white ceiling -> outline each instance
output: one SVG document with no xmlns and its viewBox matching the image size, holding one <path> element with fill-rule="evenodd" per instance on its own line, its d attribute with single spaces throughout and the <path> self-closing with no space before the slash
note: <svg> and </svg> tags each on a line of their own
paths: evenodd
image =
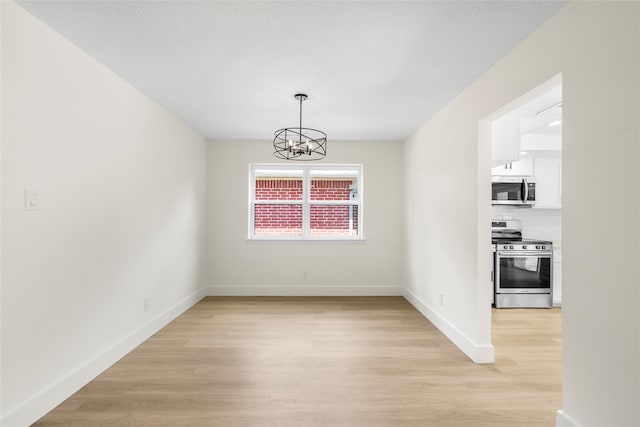
<svg viewBox="0 0 640 427">
<path fill-rule="evenodd" d="M 561 85 L 531 101 L 521 107 L 516 109 L 502 118 L 518 119 L 519 123 L 519 128 L 520 134 L 553 135 L 562 136 L 562 87 Z M 555 126 L 549 126 L 549 124 L 561 122 Z"/>
<path fill-rule="evenodd" d="M 332 140 L 402 140 L 410 134 L 561 7 L 565 1 L 482 1 L 346 2 L 210 1 L 206 2 L 20 1 L 20 5 L 186 122 L 208 139 L 272 139 L 275 129 L 298 124 L 298 103 L 292 96 L 298 92 L 307 92 L 310 98 L 303 104 L 304 126 L 322 129 Z"/>
</svg>

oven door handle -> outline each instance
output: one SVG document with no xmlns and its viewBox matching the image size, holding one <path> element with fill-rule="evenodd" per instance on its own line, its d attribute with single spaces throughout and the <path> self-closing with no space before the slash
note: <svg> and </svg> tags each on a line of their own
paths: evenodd
<svg viewBox="0 0 640 427">
<path fill-rule="evenodd" d="M 540 257 L 547 257 L 552 258 L 553 255 L 552 252 L 527 252 L 519 251 L 517 252 L 513 251 L 505 252 L 499 251 L 498 250 L 497 255 L 501 257 L 531 257 L 535 256 Z"/>
</svg>

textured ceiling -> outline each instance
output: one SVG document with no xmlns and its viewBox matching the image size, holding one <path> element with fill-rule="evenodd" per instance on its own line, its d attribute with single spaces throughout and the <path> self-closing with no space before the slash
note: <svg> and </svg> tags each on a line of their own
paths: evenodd
<svg viewBox="0 0 640 427">
<path fill-rule="evenodd" d="M 304 104 L 304 126 L 322 129 L 332 140 L 403 140 L 561 7 L 565 2 L 545 1 L 306 2 L 202 2 L 30 1 L 18 3 L 24 8 L 187 123 L 208 139 L 271 139 L 277 128 L 298 125 L 298 103 L 292 96 L 298 92 L 308 92 L 309 98 Z"/>
</svg>

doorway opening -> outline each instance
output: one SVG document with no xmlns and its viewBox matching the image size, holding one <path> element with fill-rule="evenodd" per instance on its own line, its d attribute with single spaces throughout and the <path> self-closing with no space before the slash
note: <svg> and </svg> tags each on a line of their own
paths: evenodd
<svg viewBox="0 0 640 427">
<path fill-rule="evenodd" d="M 508 316 L 525 322 L 545 314 L 532 311 L 537 307 L 553 307 L 549 317 L 555 316 L 558 334 L 561 320 L 560 309 L 562 302 L 562 237 L 561 229 L 562 195 L 562 75 L 558 74 L 480 121 L 479 125 L 478 186 L 478 263 L 479 267 L 478 302 L 483 323 L 488 326 L 488 337 L 498 356 L 505 331 L 493 331 L 492 319 Z M 500 253 L 498 243 L 502 237 L 514 240 Z M 501 182 L 519 181 L 511 190 L 505 190 Z M 507 236 L 496 232 L 502 227 L 512 232 Z M 516 337 L 523 341 L 527 343 L 527 337 Z M 551 321 L 546 327 L 554 327 Z M 484 275 L 490 269 L 490 275 Z"/>
</svg>

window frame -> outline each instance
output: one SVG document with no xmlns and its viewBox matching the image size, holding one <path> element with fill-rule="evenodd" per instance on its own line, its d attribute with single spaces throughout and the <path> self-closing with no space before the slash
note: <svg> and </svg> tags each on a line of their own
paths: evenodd
<svg viewBox="0 0 640 427">
<path fill-rule="evenodd" d="M 355 241 L 364 240 L 364 216 L 363 201 L 364 197 L 363 184 L 363 164 L 324 164 L 320 165 L 304 164 L 258 163 L 249 163 L 248 222 L 248 240 L 284 240 L 289 241 L 342 240 Z M 284 205 L 302 205 L 302 234 L 298 236 L 290 236 L 256 235 L 254 226 L 255 218 L 255 206 L 259 204 Z M 256 172 L 262 169 L 271 169 L 283 171 L 302 171 L 302 187 L 303 191 L 301 200 L 256 200 Z M 311 205 L 326 206 L 357 206 L 357 218 L 358 227 L 356 235 L 311 235 Z M 344 200 L 311 200 L 311 189 L 312 171 L 331 171 L 333 170 L 348 170 L 356 173 L 358 197 L 356 201 Z"/>
</svg>

